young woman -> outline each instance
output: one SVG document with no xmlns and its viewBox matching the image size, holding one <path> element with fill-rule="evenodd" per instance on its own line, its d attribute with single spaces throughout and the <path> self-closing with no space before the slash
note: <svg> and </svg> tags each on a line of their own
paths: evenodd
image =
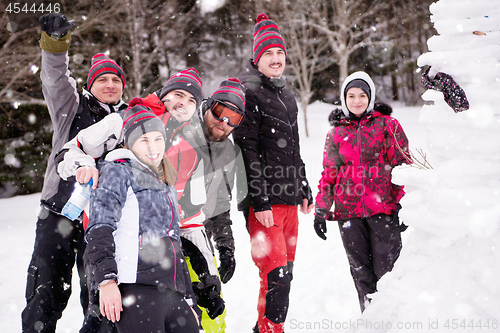
<svg viewBox="0 0 500 333">
<path fill-rule="evenodd" d="M 341 98 L 342 110 L 335 110 L 330 117 L 333 127 L 327 135 L 324 152 L 323 170 L 316 202 L 314 227 L 319 237 L 326 240 L 326 219 L 338 221 L 342 240 L 346 251 L 355 285 L 357 290 L 362 312 L 370 300 L 368 295 L 377 291 L 377 282 L 386 272 L 391 271 L 401 249 L 401 229 L 398 218 L 399 202 L 404 193 L 403 187 L 391 183 L 392 169 L 398 165 L 412 162 L 408 152 L 408 140 L 402 128 L 397 120 L 389 116 L 392 111 L 389 105 L 381 104 L 375 105 L 375 86 L 369 75 L 363 72 L 357 72 L 350 75 L 343 84 Z M 330 210 L 333 203 L 335 207 L 332 218 Z"/>
<path fill-rule="evenodd" d="M 99 186 L 91 195 L 89 211 L 89 223 L 85 233 L 87 244 L 84 260 L 91 265 L 93 274 L 91 288 L 99 288 L 99 305 L 101 314 L 116 324 L 117 332 L 199 332 L 197 318 L 192 308 L 194 297 L 186 264 L 181 250 L 178 206 L 176 190 L 172 185 L 175 180 L 175 171 L 165 155 L 165 129 L 163 123 L 147 106 L 131 104 L 123 119 L 125 149 L 117 149 L 110 152 L 100 166 Z"/>
</svg>

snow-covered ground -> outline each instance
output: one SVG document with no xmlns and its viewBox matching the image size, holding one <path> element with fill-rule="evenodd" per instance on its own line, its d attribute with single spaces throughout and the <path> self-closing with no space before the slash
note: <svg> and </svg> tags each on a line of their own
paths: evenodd
<svg viewBox="0 0 500 333">
<path fill-rule="evenodd" d="M 394 182 L 405 185 L 406 195 L 402 201 L 401 217 L 410 227 L 403 235 L 403 251 L 393 270 L 382 278 L 372 303 L 361 316 L 357 297 L 336 223 L 330 222 L 326 242 L 317 237 L 313 229 L 313 215 L 301 215 L 296 262 L 285 332 L 500 332 L 500 257 L 498 241 L 500 237 L 500 112 L 497 107 L 500 84 L 500 9 L 498 0 L 441 0 L 431 6 L 432 19 L 439 34 L 428 41 L 430 52 L 420 57 L 419 66 L 432 65 L 431 75 L 441 71 L 452 75 L 464 89 L 470 102 L 470 110 L 456 114 L 447 106 L 440 92 L 427 91 L 422 98 L 434 102 L 434 106 L 408 107 L 394 105 L 394 116 L 400 121 L 410 140 L 411 150 L 424 149 L 433 169 L 402 168 L 394 171 Z M 0 265 L 2 269 L 0 277 L 0 323 L 2 332 L 20 332 L 20 314 L 23 308 L 27 266 L 31 256 L 39 194 L 0 200 Z M 250 256 L 250 244 L 242 216 L 233 205 L 233 213 L 237 268 L 234 277 L 223 288 L 227 312 L 228 333 L 250 332 L 255 323 L 258 282 L 258 274 Z M 320 177 L 324 139 L 329 127 L 327 117 L 333 106 L 316 102 L 308 107 L 308 116 L 310 137 L 306 138 L 301 127 L 301 149 L 309 180 L 314 190 Z M 77 332 L 83 320 L 76 290 L 58 325 L 58 333 Z"/>
<path fill-rule="evenodd" d="M 290 308 L 286 325 L 286 332 L 345 332 L 352 328 L 351 324 L 361 318 L 356 292 L 350 275 L 349 268 L 336 223 L 330 222 L 327 241 L 320 240 L 313 231 L 313 215 L 300 215 L 300 227 L 296 261 L 290 303 Z M 21 328 L 20 314 L 25 305 L 24 292 L 26 280 L 26 272 L 31 255 L 34 237 L 39 194 L 0 200 L 0 226 L 3 230 L 0 234 L 0 266 L 2 270 L 0 277 L 0 319 L 1 331 L 8 333 L 20 332 Z M 234 206 L 232 213 L 236 243 L 237 268 L 234 277 L 223 288 L 227 311 L 227 333 L 250 332 L 256 320 L 256 307 L 258 287 L 258 272 L 250 257 L 250 246 L 249 237 L 244 225 L 242 214 Z M 327 120 L 328 115 L 334 106 L 317 102 L 308 107 L 309 132 L 311 137 L 306 138 L 303 129 L 303 123 L 301 117 L 301 149 L 303 158 L 306 164 L 308 177 L 315 191 L 322 168 L 322 151 L 326 134 L 330 127 Z M 403 107 L 395 105 L 394 116 L 400 120 L 410 139 L 410 143 L 413 148 L 424 148 L 424 129 L 418 122 L 420 107 Z M 78 298 L 79 288 L 74 278 L 74 290 L 68 306 L 58 324 L 57 333 L 75 333 L 80 328 L 83 317 Z M 323 329 L 306 329 L 307 325 L 314 325 L 321 322 Z M 324 324 L 331 322 L 333 326 L 324 328 Z M 339 331 L 334 325 L 343 325 Z M 391 318 L 379 318 L 387 322 Z"/>
</svg>

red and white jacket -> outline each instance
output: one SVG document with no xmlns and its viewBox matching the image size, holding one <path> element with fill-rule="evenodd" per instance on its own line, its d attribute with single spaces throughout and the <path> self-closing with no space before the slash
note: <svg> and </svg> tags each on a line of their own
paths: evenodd
<svg viewBox="0 0 500 333">
<path fill-rule="evenodd" d="M 184 209 L 179 208 L 181 219 L 181 228 L 202 227 L 205 217 L 201 209 L 206 200 L 203 182 L 203 168 L 200 164 L 200 156 L 193 142 L 188 142 L 185 137 L 194 131 L 190 122 L 185 122 L 171 133 L 171 137 L 167 138 L 167 156 L 178 172 L 175 186 L 179 203 Z M 107 152 L 112 150 L 123 140 L 122 119 L 118 113 L 107 116 L 100 122 L 84 130 L 80 131 L 76 137 L 63 146 L 64 156 L 58 166 L 58 173 L 64 179 L 75 175 L 78 167 L 87 165 L 95 167 L 95 160 Z M 164 105 L 154 93 L 141 100 L 143 104 L 151 108 L 154 113 L 160 117 L 168 129 L 167 123 L 173 119 L 166 110 Z M 201 179 L 201 186 L 196 187 L 202 190 L 190 191 L 185 191 L 193 179 Z M 201 175 L 197 177 L 192 177 L 197 171 Z M 189 193 L 189 198 L 183 197 L 185 192 Z M 173 140 L 176 133 L 183 133 Z"/>
</svg>

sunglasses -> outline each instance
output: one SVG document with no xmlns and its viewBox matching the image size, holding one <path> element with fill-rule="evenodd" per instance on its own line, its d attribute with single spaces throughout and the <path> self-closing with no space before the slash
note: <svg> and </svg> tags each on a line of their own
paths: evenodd
<svg viewBox="0 0 500 333">
<path fill-rule="evenodd" d="M 244 118 L 244 114 L 236 108 L 219 101 L 216 101 L 210 108 L 213 116 L 219 121 L 226 121 L 229 126 L 234 127 L 240 125 Z"/>
</svg>

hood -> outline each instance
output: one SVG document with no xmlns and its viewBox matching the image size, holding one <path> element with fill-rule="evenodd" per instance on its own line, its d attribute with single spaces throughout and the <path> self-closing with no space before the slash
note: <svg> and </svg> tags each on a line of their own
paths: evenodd
<svg viewBox="0 0 500 333">
<path fill-rule="evenodd" d="M 106 155 L 105 160 L 106 161 L 110 162 L 125 159 L 139 161 L 133 152 L 128 149 L 120 148 L 111 151 Z"/>
<path fill-rule="evenodd" d="M 341 108 L 337 108 L 332 111 L 331 112 L 328 117 L 328 120 L 331 126 L 338 126 L 341 122 L 341 121 L 346 119 L 350 117 L 349 116 L 345 116 L 344 112 Z M 392 112 L 392 107 L 388 104 L 381 102 L 376 102 L 375 101 L 372 115 L 377 116 L 378 116 L 378 114 L 387 116 L 391 116 Z"/>
<path fill-rule="evenodd" d="M 370 76 L 366 73 L 362 71 L 357 72 L 353 73 L 346 78 L 342 86 L 341 93 L 341 99 L 342 111 L 347 118 L 349 115 L 349 111 L 347 108 L 345 98 L 345 89 L 348 84 L 353 80 L 360 79 L 366 82 L 369 86 L 371 91 L 371 95 L 368 107 L 366 112 L 370 112 L 374 109 L 375 99 L 375 86 Z"/>
</svg>

